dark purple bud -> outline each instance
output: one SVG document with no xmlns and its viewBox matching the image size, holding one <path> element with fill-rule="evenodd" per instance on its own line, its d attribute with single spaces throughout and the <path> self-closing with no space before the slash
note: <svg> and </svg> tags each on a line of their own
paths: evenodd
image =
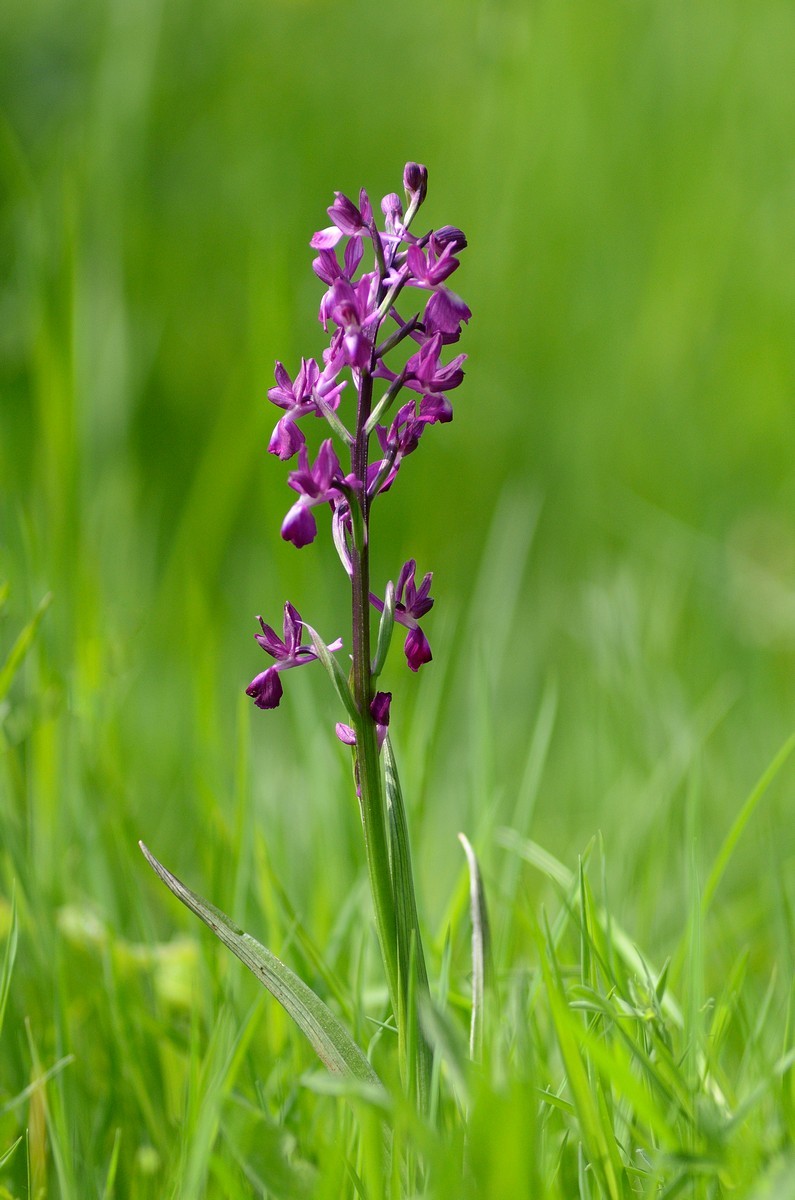
<svg viewBox="0 0 795 1200">
<path fill-rule="evenodd" d="M 402 223 L 403 213 L 402 202 L 396 193 L 390 193 L 383 198 L 381 202 L 381 207 L 385 220 L 386 233 L 393 235 L 403 233 Z"/>
<path fill-rule="evenodd" d="M 408 162 L 404 167 L 403 182 L 408 202 L 416 210 L 423 202 L 427 194 L 428 174 L 427 167 L 415 162 Z"/>
<path fill-rule="evenodd" d="M 370 705 L 370 712 L 377 725 L 386 727 L 389 723 L 389 714 L 392 697 L 392 693 L 388 692 L 377 692 Z"/>
<path fill-rule="evenodd" d="M 433 232 L 432 236 L 439 247 L 443 250 L 449 246 L 456 255 L 468 245 L 465 234 L 459 228 L 449 225 L 441 227 Z"/>
</svg>

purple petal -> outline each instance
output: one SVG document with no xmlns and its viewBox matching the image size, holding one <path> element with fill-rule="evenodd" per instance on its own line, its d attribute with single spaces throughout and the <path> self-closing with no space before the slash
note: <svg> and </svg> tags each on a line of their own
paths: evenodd
<svg viewBox="0 0 795 1200">
<path fill-rule="evenodd" d="M 364 252 L 364 246 L 361 238 L 356 238 L 349 241 L 344 253 L 345 274 L 348 279 L 352 279 L 362 259 Z"/>
<path fill-rule="evenodd" d="M 445 344 L 457 340 L 460 335 L 460 324 L 470 319 L 471 311 L 462 299 L 446 288 L 441 288 L 430 297 L 426 306 L 423 319 L 426 333 L 431 334 L 440 333 Z"/>
<path fill-rule="evenodd" d="M 353 236 L 361 230 L 363 222 L 362 214 L 349 198 L 340 192 L 336 192 L 334 202 L 327 210 L 334 224 L 343 235 Z"/>
<path fill-rule="evenodd" d="M 329 285 L 333 284 L 334 280 L 340 277 L 341 272 L 335 252 L 330 249 L 325 249 L 321 248 L 319 255 L 312 261 L 312 268 L 316 275 L 324 282 Z"/>
<path fill-rule="evenodd" d="M 432 660 L 432 655 L 429 643 L 422 630 L 417 627 L 410 630 L 405 641 L 404 648 L 409 668 L 414 672 L 418 671 L 420 666 Z"/>
<path fill-rule="evenodd" d="M 397 581 L 395 594 L 397 603 L 401 603 L 403 599 L 403 593 L 408 584 L 409 589 L 413 591 L 413 581 L 416 568 L 416 560 L 410 559 L 402 567 Z"/>
<path fill-rule="evenodd" d="M 284 607 L 283 630 L 283 639 L 289 658 L 295 658 L 300 645 L 303 631 L 303 624 L 299 612 L 290 602 L 286 602 Z"/>
<path fill-rule="evenodd" d="M 392 697 L 392 693 L 388 692 L 377 692 L 370 705 L 370 712 L 377 725 L 388 726 L 389 722 L 389 714 Z"/>
<path fill-rule="evenodd" d="M 255 705 L 261 709 L 267 710 L 276 708 L 279 704 L 283 694 L 283 688 L 276 667 L 271 667 L 256 676 L 246 690 L 246 694 L 254 699 Z"/>
<path fill-rule="evenodd" d="M 287 461 L 297 453 L 305 443 L 304 435 L 293 419 L 289 415 L 282 418 L 275 427 L 268 446 L 268 451 L 283 461 Z"/>
<path fill-rule="evenodd" d="M 288 652 L 285 645 L 272 628 L 264 622 L 262 616 L 257 617 L 263 633 L 254 635 L 257 642 L 267 653 L 277 660 L 285 658 Z"/>
<path fill-rule="evenodd" d="M 299 499 L 290 509 L 286 515 L 281 527 L 281 536 L 287 541 L 300 548 L 313 542 L 317 532 L 316 522 L 310 508 Z"/>
<path fill-rule="evenodd" d="M 335 725 L 336 736 L 344 745 L 352 746 L 356 744 L 356 736 L 354 730 L 346 724 L 340 722 Z"/>
<path fill-rule="evenodd" d="M 310 241 L 310 247 L 314 249 L 323 250 L 332 249 L 341 239 L 343 235 L 342 231 L 336 226 L 330 226 L 314 234 Z"/>
</svg>

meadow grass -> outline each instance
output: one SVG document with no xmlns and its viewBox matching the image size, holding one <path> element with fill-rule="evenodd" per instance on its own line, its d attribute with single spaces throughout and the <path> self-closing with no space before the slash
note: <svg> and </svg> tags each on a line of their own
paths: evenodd
<svg viewBox="0 0 795 1200">
<path fill-rule="evenodd" d="M 323 1197 L 795 1197 L 793 1045 L 793 524 L 791 59 L 795 18 L 787 3 L 527 3 L 403 6 L 399 50 L 371 5 L 282 4 L 11 0 L 0 11 L 0 479 L 0 1034 L 0 1196 L 76 1198 Z M 434 210 L 467 230 L 470 369 L 451 430 L 406 477 L 399 505 L 378 514 L 381 575 L 412 551 L 435 574 L 434 661 L 417 679 L 394 678 L 394 735 L 408 811 L 431 981 L 436 1126 L 401 1101 L 346 757 L 332 735 L 337 703 L 323 678 L 299 678 L 277 714 L 252 713 L 242 691 L 258 664 L 250 617 L 307 594 L 333 637 L 342 599 L 331 557 L 275 546 L 284 480 L 265 457 L 270 418 L 263 401 L 276 356 L 291 362 L 316 341 L 307 241 L 335 187 L 385 192 L 406 158 L 429 162 Z M 386 1098 L 331 1082 L 284 1013 L 150 875 L 137 839 L 305 977 L 370 1054 L 387 1087 Z M 468 1064 L 471 981 L 469 882 L 459 829 L 476 848 L 491 918 L 494 969 L 479 1067 Z M 385 1166 L 385 1124 L 405 1170 Z"/>
</svg>

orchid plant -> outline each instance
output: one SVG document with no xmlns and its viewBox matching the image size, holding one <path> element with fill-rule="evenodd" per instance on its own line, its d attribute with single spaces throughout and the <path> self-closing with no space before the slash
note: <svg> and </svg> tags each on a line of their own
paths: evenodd
<svg viewBox="0 0 795 1200">
<path fill-rule="evenodd" d="M 404 653 L 413 673 L 432 660 L 431 647 L 421 623 L 433 606 L 431 572 L 419 579 L 414 559 L 405 562 L 381 595 L 372 590 L 370 572 L 371 507 L 395 482 L 405 459 L 416 450 L 430 428 L 453 419 L 449 394 L 462 383 L 465 354 L 448 355 L 472 313 L 448 284 L 467 241 L 460 229 L 447 225 L 418 236 L 411 228 L 426 196 L 428 175 L 426 167 L 410 161 L 402 174 L 407 208 L 394 192 L 381 200 L 382 228 L 378 227 L 368 195 L 363 188 L 356 203 L 338 191 L 328 213 L 332 224 L 312 236 L 313 270 L 325 286 L 318 318 L 330 339 L 321 360 L 303 358 L 294 379 L 279 361 L 268 399 L 282 411 L 268 448 L 279 460 L 296 462 L 286 481 L 297 497 L 283 519 L 280 536 L 300 549 L 317 538 L 316 510 L 328 507 L 332 540 L 351 587 L 350 669 L 345 669 L 342 638 L 326 643 L 292 603 L 285 603 L 281 636 L 260 616 L 256 641 L 272 662 L 252 680 L 246 691 L 259 709 L 270 710 L 281 704 L 285 671 L 319 660 L 326 668 L 345 712 L 335 735 L 350 748 L 376 926 L 398 1046 L 403 1084 L 422 1112 L 429 1109 L 432 1055 L 422 1014 L 427 1001 L 428 979 L 417 914 L 405 810 L 389 733 L 391 693 L 378 687 L 396 624 L 405 632 Z M 144 852 L 159 875 L 263 981 L 297 1021 L 329 1068 L 373 1083 L 377 1077 L 364 1054 L 331 1011 L 288 967 L 172 876 L 144 847 Z M 476 961 L 482 960 L 486 926 L 476 862 L 464 838 L 473 884 L 473 919 L 478 941 Z M 312 456 L 305 431 L 313 418 L 325 421 L 329 433 Z M 482 997 L 473 996 L 471 1047 L 476 1052 Z"/>
</svg>

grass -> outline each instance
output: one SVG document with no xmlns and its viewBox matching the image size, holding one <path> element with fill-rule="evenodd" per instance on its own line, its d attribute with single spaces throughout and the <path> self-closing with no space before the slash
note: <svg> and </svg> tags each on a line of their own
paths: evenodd
<svg viewBox="0 0 795 1200">
<path fill-rule="evenodd" d="M 793 1051 L 792 597 L 795 566 L 789 73 L 795 21 L 784 2 L 538 4 L 405 6 L 394 66 L 386 69 L 383 19 L 366 4 L 175 4 L 11 0 L 0 12 L 0 582 L 0 1113 L 0 1196 L 149 1198 L 398 1196 L 784 1198 L 795 1194 Z M 450 430 L 428 447 L 379 521 L 375 571 L 385 578 L 409 553 L 436 575 L 432 666 L 410 681 L 390 661 L 394 739 L 408 812 L 434 1006 L 425 1016 L 435 1053 L 437 1136 L 399 1097 L 347 764 L 330 731 L 340 714 L 323 678 L 302 671 L 277 714 L 254 714 L 240 694 L 256 666 L 252 614 L 276 615 L 288 594 L 334 637 L 341 599 L 338 570 L 322 548 L 297 554 L 275 537 L 286 495 L 278 465 L 265 461 L 272 362 L 316 351 L 315 291 L 303 246 L 336 187 L 387 192 L 407 157 L 430 163 L 434 220 L 458 222 L 471 240 L 460 284 L 473 308 L 470 369 Z M 327 1001 L 379 1069 L 388 1097 L 334 1088 L 285 1014 L 150 875 L 137 839 L 286 961 Z M 486 1000 L 482 1065 L 468 1066 L 471 983 L 469 884 L 459 829 L 476 848 L 491 921 L 496 984 Z M 383 1119 L 408 1165 L 404 1179 L 384 1168 Z"/>
</svg>

